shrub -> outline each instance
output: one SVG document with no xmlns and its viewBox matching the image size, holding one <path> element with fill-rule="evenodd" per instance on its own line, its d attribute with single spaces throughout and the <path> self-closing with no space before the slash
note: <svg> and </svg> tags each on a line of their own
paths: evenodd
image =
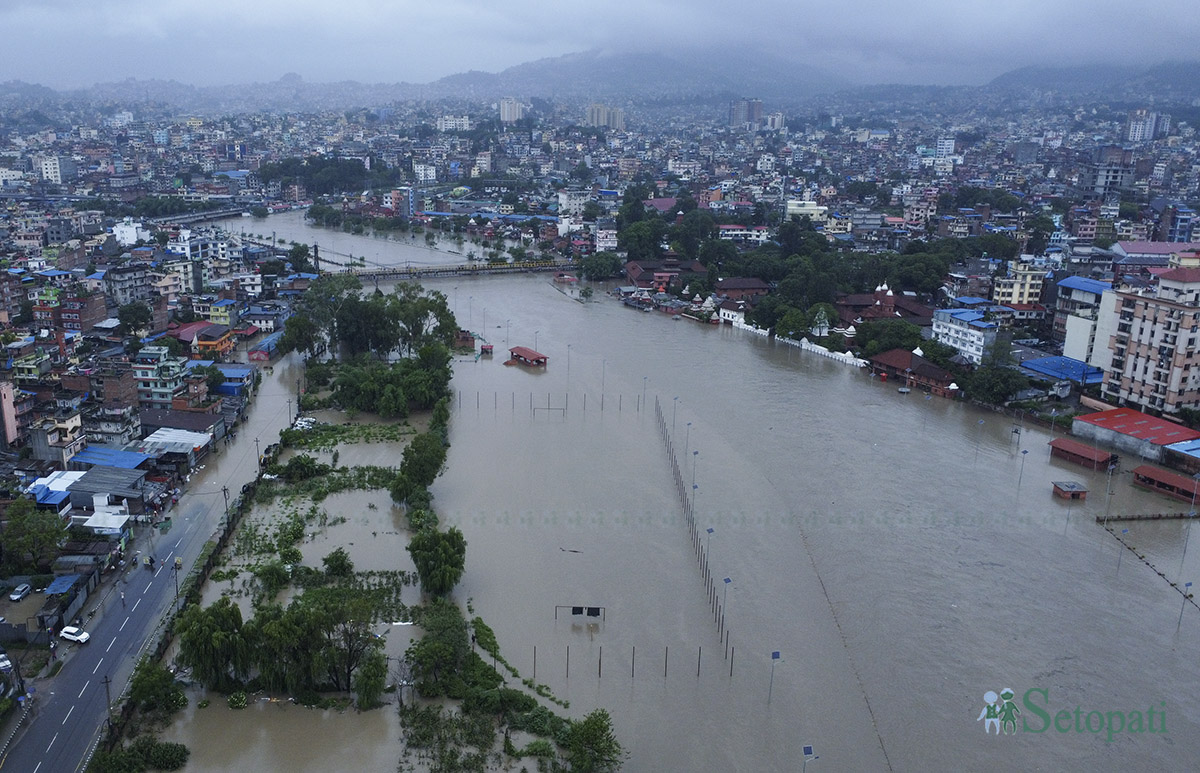
<svg viewBox="0 0 1200 773">
<path fill-rule="evenodd" d="M 245 709 L 247 705 L 247 697 L 245 692 L 236 692 L 229 695 L 227 701 L 229 708 L 237 710 Z"/>
<path fill-rule="evenodd" d="M 181 769 L 187 762 L 191 752 L 186 745 L 180 743 L 166 742 L 156 742 L 149 750 L 147 761 L 150 766 L 157 769 L 171 771 Z"/>
</svg>

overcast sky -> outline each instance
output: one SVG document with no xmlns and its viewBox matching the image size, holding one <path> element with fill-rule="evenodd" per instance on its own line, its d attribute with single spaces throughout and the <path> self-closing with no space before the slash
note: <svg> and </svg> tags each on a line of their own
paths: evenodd
<svg viewBox="0 0 1200 773">
<path fill-rule="evenodd" d="M 737 2 L 709 0 L 603 0 L 599 2 L 532 0 L 335 0 L 0 0 L 0 81 L 17 79 L 63 89 L 131 77 L 170 79 L 198 85 L 270 81 L 292 71 L 309 81 L 424 82 L 471 69 L 493 72 L 530 60 L 597 48 L 606 50 L 709 49 L 712 56 L 747 55 L 757 47 L 804 61 L 862 83 L 974 84 L 1022 65 L 1133 61 L 1140 64 L 1172 59 L 1194 59 L 1200 28 L 1200 4 L 1193 0 L 1002 0 L 986 3 L 969 0 L 741 0 Z"/>
</svg>

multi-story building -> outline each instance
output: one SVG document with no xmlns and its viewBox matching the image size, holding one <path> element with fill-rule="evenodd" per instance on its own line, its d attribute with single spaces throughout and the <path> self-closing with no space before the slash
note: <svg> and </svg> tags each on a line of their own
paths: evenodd
<svg viewBox="0 0 1200 773">
<path fill-rule="evenodd" d="M 413 175 L 416 182 L 422 184 L 428 184 L 437 182 L 437 168 L 434 164 L 415 162 L 413 165 Z"/>
<path fill-rule="evenodd" d="M 472 127 L 471 121 L 468 115 L 457 116 L 447 115 L 443 115 L 436 120 L 436 127 L 439 132 L 462 131 L 470 131 Z"/>
<path fill-rule="evenodd" d="M 618 247 L 618 242 L 617 235 L 618 231 L 615 220 L 604 218 L 597 220 L 595 234 L 595 248 L 597 252 L 604 251 L 616 251 Z"/>
<path fill-rule="evenodd" d="M 999 305 L 1040 303 L 1042 291 L 1047 272 L 1045 268 L 1036 266 L 1028 262 L 1010 263 L 1007 275 L 993 280 L 992 301 Z"/>
<path fill-rule="evenodd" d="M 1068 316 L 1076 314 L 1099 308 L 1102 294 L 1112 289 L 1111 283 L 1078 276 L 1070 276 L 1056 283 L 1058 288 L 1053 323 L 1053 339 L 1063 341 L 1066 335 Z M 1084 315 L 1093 318 L 1095 315 Z"/>
<path fill-rule="evenodd" d="M 501 123 L 514 123 L 520 120 L 524 117 L 525 106 L 517 99 L 510 97 L 506 97 L 501 99 L 499 107 L 500 119 Z"/>
<path fill-rule="evenodd" d="M 1138 109 L 1129 113 L 1126 129 L 1126 140 L 1130 142 L 1144 142 L 1167 136 L 1170 130 L 1171 119 L 1170 115 L 1159 113 L 1145 109 Z"/>
<path fill-rule="evenodd" d="M 391 190 L 383 195 L 382 205 L 386 208 L 393 210 L 398 217 L 412 218 L 416 211 L 415 198 L 412 188 L 405 187 Z"/>
<path fill-rule="evenodd" d="M 581 190 L 563 189 L 558 192 L 557 196 L 558 212 L 560 216 L 573 216 L 582 214 L 585 204 L 592 199 L 592 192 L 589 190 Z"/>
<path fill-rule="evenodd" d="M 141 438 L 141 423 L 137 403 L 119 404 L 106 403 L 87 406 L 83 412 L 83 430 L 90 445 L 101 445 L 120 449 Z"/>
<path fill-rule="evenodd" d="M 1163 207 L 1161 216 L 1156 234 L 1156 241 L 1179 242 L 1187 243 L 1193 240 L 1193 225 L 1196 212 L 1183 204 L 1171 203 Z"/>
<path fill-rule="evenodd" d="M 134 363 L 134 376 L 138 384 L 138 399 L 141 407 L 157 409 L 169 409 L 174 398 L 185 389 L 183 378 L 186 372 L 187 358 L 171 356 L 167 348 L 158 346 L 146 346 L 139 351 Z"/>
<path fill-rule="evenodd" d="M 625 118 L 624 111 L 618 108 L 612 108 L 602 104 L 591 104 L 587 109 L 585 120 L 586 126 L 611 128 L 620 131 L 625 130 Z"/>
<path fill-rule="evenodd" d="M 1114 146 L 1108 146 L 1097 149 L 1093 154 L 1091 163 L 1086 165 L 1081 176 L 1080 187 L 1086 191 L 1105 197 L 1118 194 L 1132 185 L 1134 174 L 1132 151 Z"/>
<path fill-rule="evenodd" d="M 30 427 L 30 442 L 34 458 L 53 463 L 61 469 L 65 469 L 74 456 L 87 447 L 87 438 L 82 429 L 82 418 L 79 410 L 64 410 L 36 421 Z"/>
<path fill-rule="evenodd" d="M 979 365 L 995 345 L 998 327 L 996 323 L 987 320 L 984 313 L 969 309 L 939 309 L 934 312 L 932 331 L 934 339 L 953 347 L 966 359 Z"/>
<path fill-rule="evenodd" d="M 1135 291 L 1116 292 L 1116 328 L 1110 339 L 1111 361 L 1104 375 L 1103 394 L 1109 400 L 1173 414 L 1184 408 L 1200 408 L 1200 351 L 1196 348 L 1200 333 L 1200 268 L 1172 268 L 1158 276 L 1157 285 Z"/>
<path fill-rule="evenodd" d="M 758 99 L 742 98 L 731 101 L 729 111 L 729 126 L 733 128 L 757 130 L 762 125 L 763 115 L 763 102 Z"/>
<path fill-rule="evenodd" d="M 104 276 L 105 292 L 117 306 L 122 306 L 135 301 L 141 301 L 149 298 L 151 292 L 149 264 L 134 262 L 111 268 L 106 271 Z"/>
</svg>

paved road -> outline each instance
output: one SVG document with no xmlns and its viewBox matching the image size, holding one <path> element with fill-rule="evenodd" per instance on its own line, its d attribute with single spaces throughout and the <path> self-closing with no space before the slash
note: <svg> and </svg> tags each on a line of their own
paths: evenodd
<svg viewBox="0 0 1200 773">
<path fill-rule="evenodd" d="M 172 529 L 163 535 L 150 530 L 137 538 L 134 548 L 161 558 L 156 571 L 131 565 L 117 581 L 108 580 L 96 590 L 82 612 L 91 640 L 82 646 L 61 641 L 57 653 L 65 662 L 59 674 L 52 679 L 26 680 L 36 690 L 33 710 L 0 764 L 0 770 L 24 773 L 65 773 L 82 770 L 107 712 L 105 679 L 110 679 L 108 690 L 114 703 L 129 680 L 139 656 L 157 637 L 157 628 L 176 600 L 175 557 L 182 557 L 185 573 L 193 565 L 203 546 L 217 530 L 226 510 L 222 487 L 228 487 L 231 501 L 256 472 L 256 436 L 262 449 L 277 440 L 279 431 L 288 425 L 289 411 L 295 413 L 295 383 L 301 367 L 290 357 L 267 374 L 246 422 L 238 427 L 238 438 L 205 463 L 205 469 L 193 475 L 187 490 L 172 514 Z"/>
</svg>

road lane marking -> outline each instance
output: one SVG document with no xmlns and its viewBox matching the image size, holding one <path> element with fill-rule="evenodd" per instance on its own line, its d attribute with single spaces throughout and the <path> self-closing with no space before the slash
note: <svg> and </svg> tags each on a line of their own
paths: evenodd
<svg viewBox="0 0 1200 773">
<path fill-rule="evenodd" d="M 140 600 L 136 600 L 135 604 L 131 611 L 135 611 L 139 603 L 140 605 Z"/>
<path fill-rule="evenodd" d="M 150 589 L 151 585 L 151 584 L 148 583 L 146 587 L 144 588 L 143 593 L 144 595 Z"/>
<path fill-rule="evenodd" d="M 39 770 L 42 763 L 40 760 L 37 765 L 34 769 L 33 773 L 37 773 L 38 769 Z"/>
<path fill-rule="evenodd" d="M 56 740 L 58 736 L 57 732 L 52 739 L 46 750 L 47 752 L 48 753 L 53 744 Z"/>
<path fill-rule="evenodd" d="M 86 682 L 83 688 L 80 692 L 77 698 L 81 698 L 84 693 L 89 685 L 90 685 L 90 681 Z"/>
<path fill-rule="evenodd" d="M 97 672 L 99 668 L 103 661 L 103 656 L 97 663 L 93 671 L 93 675 Z"/>
<path fill-rule="evenodd" d="M 115 643 L 116 639 L 115 636 L 110 645 L 106 648 L 106 652 L 108 652 Z"/>
<path fill-rule="evenodd" d="M 181 542 L 182 542 L 182 538 L 181 537 L 174 547 L 177 548 L 178 548 Z"/>
<path fill-rule="evenodd" d="M 129 622 L 130 618 L 131 617 L 127 616 L 121 625 L 119 629 L 119 631 L 123 631 L 125 625 Z M 136 603 L 135 606 L 136 608 Z"/>
<path fill-rule="evenodd" d="M 74 705 L 72 705 L 69 709 L 62 723 L 64 725 L 65 725 L 74 709 Z"/>
</svg>

